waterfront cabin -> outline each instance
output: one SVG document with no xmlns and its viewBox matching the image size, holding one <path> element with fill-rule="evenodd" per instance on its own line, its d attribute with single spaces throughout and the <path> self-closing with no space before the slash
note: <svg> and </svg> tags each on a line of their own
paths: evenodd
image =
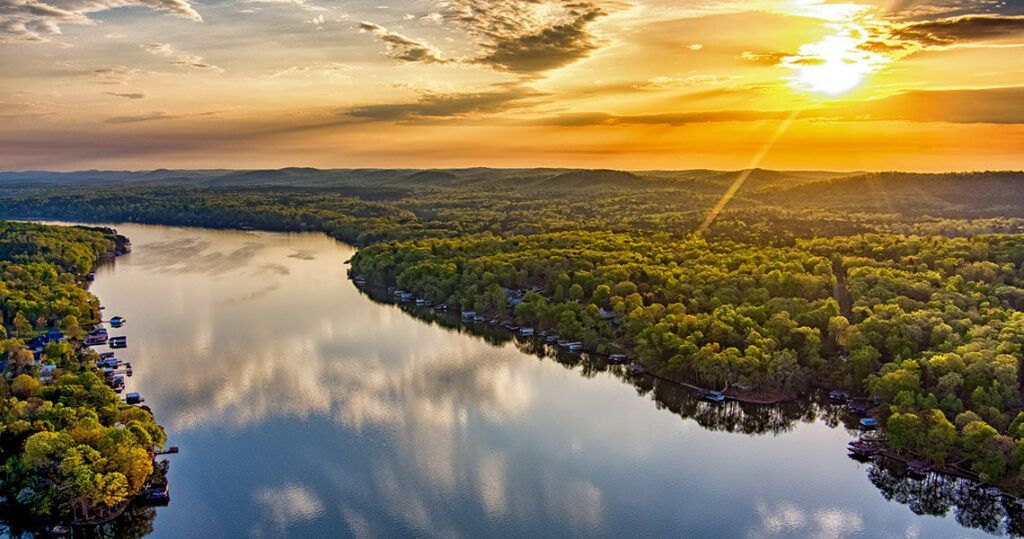
<svg viewBox="0 0 1024 539">
<path fill-rule="evenodd" d="M 847 402 L 849 398 L 849 394 L 847 392 L 838 390 L 834 390 L 829 393 L 829 398 L 831 402 L 838 403 L 843 403 Z"/>
<path fill-rule="evenodd" d="M 861 418 L 859 423 L 862 428 L 868 430 L 877 428 L 878 424 L 877 419 L 871 417 Z"/>
<path fill-rule="evenodd" d="M 39 378 L 43 383 L 52 382 L 55 378 L 56 365 L 45 365 L 39 368 Z"/>
<path fill-rule="evenodd" d="M 722 392 L 714 390 L 707 390 L 700 393 L 700 398 L 705 401 L 718 404 L 725 402 L 726 396 Z"/>
<path fill-rule="evenodd" d="M 144 398 L 137 392 L 132 392 L 125 395 L 126 399 L 126 403 L 132 405 L 136 405 L 144 402 Z"/>
<path fill-rule="evenodd" d="M 869 400 L 865 398 L 853 398 L 849 400 L 848 409 L 850 413 L 857 415 L 865 415 L 871 407 Z"/>
</svg>

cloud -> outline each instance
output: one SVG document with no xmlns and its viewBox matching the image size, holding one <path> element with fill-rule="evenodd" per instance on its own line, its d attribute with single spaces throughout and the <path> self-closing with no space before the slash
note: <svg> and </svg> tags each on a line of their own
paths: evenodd
<svg viewBox="0 0 1024 539">
<path fill-rule="evenodd" d="M 911 91 L 871 101 L 800 111 L 800 118 L 805 120 L 868 121 L 942 122 L 960 124 L 1024 124 L 1024 109 L 1018 105 L 1024 101 L 1024 87 L 921 91 Z M 571 126 L 659 125 L 678 126 L 705 123 L 769 121 L 784 120 L 794 113 L 790 110 L 718 110 L 703 112 L 675 112 L 641 115 L 621 115 L 599 112 L 568 114 L 536 119 L 528 123 L 536 125 Z"/>
<path fill-rule="evenodd" d="M 331 80 L 342 80 L 350 77 L 346 73 L 351 70 L 351 67 L 341 63 L 331 62 L 329 63 L 297 66 L 292 66 L 273 72 L 270 76 L 273 78 L 280 78 L 306 76 L 320 76 L 325 77 Z"/>
<path fill-rule="evenodd" d="M 48 0 L 0 0 L 0 43 L 19 42 L 48 42 L 52 36 L 61 35 L 61 24 L 92 25 L 97 23 L 89 16 L 115 8 L 128 7 L 141 7 L 167 12 L 178 17 L 200 22 L 203 18 L 192 6 L 188 0 Z"/>
<path fill-rule="evenodd" d="M 430 45 L 391 31 L 379 25 L 369 22 L 360 22 L 359 27 L 360 31 L 372 33 L 387 45 L 386 54 L 393 59 L 406 62 L 441 63 L 446 62 L 439 51 Z"/>
<path fill-rule="evenodd" d="M 741 59 L 761 65 L 774 66 L 779 64 L 784 59 L 793 55 L 791 52 L 775 51 L 762 52 L 744 51 L 741 55 Z"/>
<path fill-rule="evenodd" d="M 160 120 L 174 119 L 176 116 L 171 115 L 166 112 L 160 111 L 155 111 L 150 113 L 137 115 L 132 115 L 112 117 L 105 120 L 105 123 L 118 124 L 124 124 L 139 123 Z"/>
<path fill-rule="evenodd" d="M 359 25 L 361 31 L 372 33 L 387 44 L 387 55 L 397 60 L 409 62 L 475 64 L 520 74 L 536 74 L 564 66 L 583 58 L 599 46 L 588 26 L 607 13 L 595 3 L 578 0 L 511 0 L 499 3 L 483 0 L 452 0 L 438 5 L 444 8 L 444 13 L 432 13 L 422 18 L 424 22 L 438 23 L 444 21 L 465 33 L 475 47 L 475 52 L 456 59 L 445 59 L 440 51 L 429 43 L 408 37 L 371 22 L 364 22 Z"/>
<path fill-rule="evenodd" d="M 669 77 L 665 76 L 657 77 L 635 84 L 633 88 L 641 90 L 661 90 L 690 87 L 695 86 L 712 86 L 725 83 L 734 79 L 730 77 L 717 75 L 695 74 L 684 77 Z"/>
<path fill-rule="evenodd" d="M 147 73 L 146 71 L 136 67 L 120 66 L 110 66 L 112 67 L 100 68 L 91 71 L 92 75 L 100 79 L 99 83 L 113 85 L 124 84 L 136 75 L 142 75 Z"/>
<path fill-rule="evenodd" d="M 126 93 L 110 92 L 103 92 L 107 95 L 124 98 L 131 100 L 138 100 L 147 98 L 148 96 L 145 92 L 130 92 Z"/>
<path fill-rule="evenodd" d="M 529 98 L 543 95 L 535 91 L 516 85 L 508 85 L 477 93 L 443 94 L 430 93 L 424 95 L 414 102 L 406 103 L 371 105 L 349 109 L 346 113 L 349 117 L 372 121 L 399 121 L 408 122 L 418 120 L 427 120 L 435 122 L 439 119 L 456 117 L 476 113 L 492 113 L 505 111 L 519 106 L 519 102 Z"/>
<path fill-rule="evenodd" d="M 910 23 L 895 28 L 891 33 L 891 37 L 899 41 L 916 43 L 923 47 L 945 47 L 965 43 L 988 42 L 1007 40 L 1024 40 L 1024 16 L 980 15 L 966 15 L 964 16 Z"/>
<path fill-rule="evenodd" d="M 203 58 L 199 56 L 183 53 L 175 49 L 172 45 L 165 43 L 152 43 L 147 45 L 143 45 L 144 49 L 155 55 L 171 58 L 173 64 L 199 70 L 210 70 L 220 72 L 224 70 L 215 65 L 205 62 Z"/>
<path fill-rule="evenodd" d="M 483 53 L 468 61 L 520 73 L 537 73 L 564 66 L 586 56 L 598 46 L 589 30 L 590 23 L 605 15 L 605 11 L 592 2 L 569 0 L 552 1 L 536 0 L 514 0 L 497 4 L 483 0 L 458 0 L 451 3 L 451 19 L 465 27 L 470 34 L 478 37 Z"/>
</svg>

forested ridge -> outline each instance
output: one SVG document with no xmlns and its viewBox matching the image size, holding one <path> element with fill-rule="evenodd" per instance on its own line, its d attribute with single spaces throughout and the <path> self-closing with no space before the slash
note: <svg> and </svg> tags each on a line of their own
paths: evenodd
<svg viewBox="0 0 1024 539">
<path fill-rule="evenodd" d="M 157 179 L 77 176 L 59 193 L 40 187 L 41 177 L 7 178 L 0 188 L 0 215 L 285 230 L 320 230 L 363 247 L 353 261 L 353 270 L 375 284 L 397 286 L 429 300 L 546 330 L 598 352 L 624 352 L 662 377 L 772 399 L 796 396 L 815 387 L 835 388 L 872 399 L 890 449 L 940 465 L 957 464 L 1014 492 L 1024 490 L 1024 421 L 1020 398 L 1024 294 L 1024 174 L 1007 172 L 948 175 L 753 172 L 744 188 L 702 237 L 693 233 L 737 174 L 708 171 L 638 172 L 542 170 L 330 171 L 291 169 L 286 171 L 206 172 L 192 176 L 162 172 Z"/>
<path fill-rule="evenodd" d="M 146 409 L 124 404 L 96 370 L 98 354 L 80 345 L 89 328 L 101 319 L 98 300 L 82 287 L 86 274 L 94 269 L 101 257 L 113 255 L 119 241 L 110 230 L 0 222 L 0 352 L 4 372 L 0 380 L 0 457 L 3 469 L 0 491 L 10 512 L 24 525 L 36 522 L 49 523 L 87 520 L 123 505 L 138 493 L 153 472 L 153 450 L 165 442 L 164 432 Z"/>
</svg>

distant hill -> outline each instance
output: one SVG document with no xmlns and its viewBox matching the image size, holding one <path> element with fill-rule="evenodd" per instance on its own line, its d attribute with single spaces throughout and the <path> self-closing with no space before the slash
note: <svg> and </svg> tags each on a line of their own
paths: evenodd
<svg viewBox="0 0 1024 539">
<path fill-rule="evenodd" d="M 304 166 L 272 170 L 191 170 L 39 172 L 0 172 L 0 190 L 9 191 L 28 188 L 123 186 L 182 186 L 206 188 L 326 192 L 375 201 L 397 200 L 428 189 L 468 189 L 483 193 L 512 190 L 549 192 L 585 197 L 590 189 L 650 190 L 655 197 L 697 196 L 717 199 L 744 171 L 683 170 L 634 172 L 600 169 L 531 168 L 391 169 L 317 169 Z M 733 206 L 768 205 L 798 209 L 811 208 L 914 216 L 957 217 L 1024 216 L 1024 172 L 985 172 L 952 174 L 888 173 L 854 173 L 819 171 L 782 171 L 752 169 Z"/>
<path fill-rule="evenodd" d="M 761 198 L 768 202 L 790 206 L 842 209 L 846 211 L 880 212 L 908 215 L 927 215 L 942 216 L 949 215 L 982 217 L 991 216 L 1024 216 L 1024 172 L 993 172 L 946 174 L 894 173 L 861 174 L 849 177 L 813 182 L 763 193 Z"/>
<path fill-rule="evenodd" d="M 644 179 L 637 175 L 629 172 L 612 170 L 573 170 L 553 176 L 540 182 L 545 187 L 572 188 L 582 188 L 602 186 L 625 187 L 635 187 L 648 184 Z"/>
</svg>

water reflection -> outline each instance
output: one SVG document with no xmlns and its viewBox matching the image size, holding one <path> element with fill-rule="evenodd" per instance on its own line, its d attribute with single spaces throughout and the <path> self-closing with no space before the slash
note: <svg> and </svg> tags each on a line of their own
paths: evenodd
<svg viewBox="0 0 1024 539">
<path fill-rule="evenodd" d="M 821 401 L 781 406 L 708 405 L 671 383 L 629 376 L 622 367 L 578 355 L 558 355 L 543 344 L 484 327 L 469 329 L 450 317 L 368 299 L 345 278 L 344 265 L 353 249 L 316 234 L 276 234 L 122 225 L 117 228 L 132 239 L 135 252 L 98 272 L 94 290 L 112 313 L 127 316 L 131 347 L 123 355 L 136 366 L 128 391 L 141 391 L 181 452 L 169 471 L 173 502 L 153 522 L 153 535 L 170 537 L 307 536 L 598 536 L 621 535 L 662 536 L 902 535 L 913 527 L 922 536 L 980 535 L 997 527 L 948 512 L 944 517 L 916 516 L 911 498 L 879 494 L 874 468 L 845 459 L 845 444 L 850 438 L 839 410 Z"/>
</svg>

